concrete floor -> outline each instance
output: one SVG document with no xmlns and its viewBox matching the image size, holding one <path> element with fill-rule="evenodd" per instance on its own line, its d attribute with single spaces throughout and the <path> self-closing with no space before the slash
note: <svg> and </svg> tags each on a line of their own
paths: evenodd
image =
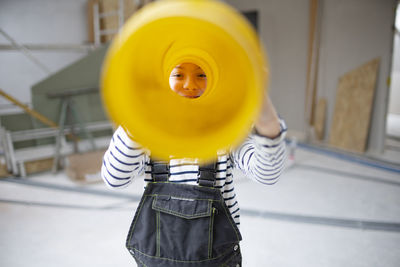
<svg viewBox="0 0 400 267">
<path fill-rule="evenodd" d="M 302 148 L 296 151 L 296 158 L 287 169 L 277 184 L 273 186 L 261 186 L 238 174 L 236 188 L 242 212 L 241 220 L 243 263 L 244 267 L 265 266 L 284 267 L 288 266 L 327 267 L 344 266 L 348 267 L 375 266 L 400 267 L 400 172 L 384 170 L 363 165 Z M 0 179 L 0 266 L 9 267 L 29 266 L 33 267 L 42 266 L 72 267 L 79 266 L 97 267 L 106 266 L 137 266 L 124 247 L 126 235 L 143 187 L 142 181 L 138 180 L 126 190 L 110 191 L 102 183 L 79 185 L 69 180 L 63 172 L 56 175 L 45 173 L 22 179 Z"/>
</svg>

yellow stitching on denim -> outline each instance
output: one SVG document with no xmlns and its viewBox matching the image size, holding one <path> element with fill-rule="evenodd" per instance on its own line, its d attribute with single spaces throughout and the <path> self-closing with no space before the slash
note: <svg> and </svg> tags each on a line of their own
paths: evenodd
<svg viewBox="0 0 400 267">
<path fill-rule="evenodd" d="M 186 216 L 181 214 L 181 213 L 176 212 L 166 209 L 161 208 L 154 205 L 153 204 L 153 209 L 157 211 L 161 211 L 165 213 L 173 215 L 181 218 L 188 219 L 195 219 L 205 217 L 209 217 L 211 214 L 211 212 L 209 211 L 203 213 L 199 213 L 195 215 L 186 215 Z"/>
<path fill-rule="evenodd" d="M 225 212 L 226 217 L 227 215 L 228 217 L 229 215 L 228 220 L 232 227 L 236 235 L 238 241 L 240 241 L 240 239 L 236 229 L 237 229 L 237 226 L 236 225 L 234 226 L 231 221 L 230 219 L 231 217 L 233 221 L 232 214 L 231 216 L 230 211 L 228 215 L 228 213 L 229 209 L 226 206 L 225 202 L 224 203 L 223 201 L 222 206 Z"/>
<path fill-rule="evenodd" d="M 174 182 L 176 183 L 169 181 L 161 181 L 159 182 L 148 182 L 148 184 L 171 184 L 180 186 L 185 187 L 193 187 L 193 186 L 205 188 L 212 190 L 214 190 L 216 189 L 212 187 L 202 186 L 201 186 L 197 184 L 188 184 L 178 183 Z"/>
<path fill-rule="evenodd" d="M 157 196 L 172 197 L 182 197 L 180 196 L 167 195 L 161 194 L 144 194 L 144 196 L 157 197 Z M 203 198 L 190 198 L 193 200 L 200 200 L 209 201 L 213 201 L 217 202 L 222 200 L 219 199 L 215 199 Z"/>
<path fill-rule="evenodd" d="M 131 229 L 131 233 L 130 231 L 129 237 L 127 241 L 129 242 L 132 238 L 133 233 L 137 222 L 139 219 L 139 215 L 140 217 L 141 210 L 144 204 L 147 197 L 148 196 L 143 196 L 143 198 L 141 204 L 139 208 L 139 210 L 137 210 L 137 216 L 134 216 L 134 219 L 136 219 Z"/>
<path fill-rule="evenodd" d="M 212 222 L 212 218 L 213 220 L 212 214 L 209 221 L 209 228 L 208 233 L 209 231 L 208 236 L 208 258 L 210 258 L 210 245 L 211 241 L 210 243 L 211 230 L 212 224 L 211 226 Z"/>
<path fill-rule="evenodd" d="M 167 260 L 169 261 L 183 263 L 198 263 L 210 261 L 215 260 L 226 255 L 231 252 L 232 249 L 228 249 L 225 253 L 220 255 L 217 257 L 209 259 L 203 260 L 194 261 L 190 261 L 178 260 L 161 257 L 152 256 L 144 253 L 135 248 L 133 248 L 135 251 L 147 257 L 155 259 Z"/>
<path fill-rule="evenodd" d="M 147 267 L 147 265 L 140 260 L 140 259 L 135 257 L 135 259 L 139 261 L 143 266 L 143 267 Z"/>
<path fill-rule="evenodd" d="M 156 235 L 156 256 L 160 257 L 160 245 L 161 247 L 160 238 L 160 212 L 158 212 L 160 211 L 156 212 L 156 229 L 157 227 L 156 232 L 157 230 Z"/>
<path fill-rule="evenodd" d="M 212 210 L 212 214 L 210 220 L 209 230 L 209 234 L 208 251 L 208 258 L 211 258 L 212 256 L 213 237 L 213 231 L 214 221 L 215 213 L 215 209 L 213 206 Z"/>
<path fill-rule="evenodd" d="M 194 219 L 203 217 L 207 217 L 211 215 L 211 201 L 208 202 L 207 210 L 206 212 L 198 213 L 193 215 L 189 215 L 183 216 L 186 214 L 182 214 L 177 212 L 162 208 L 163 207 L 156 206 L 157 198 L 157 196 L 156 196 L 153 201 L 152 206 L 153 209 L 157 211 L 162 211 L 168 214 L 174 215 L 181 218 L 188 219 Z"/>
</svg>

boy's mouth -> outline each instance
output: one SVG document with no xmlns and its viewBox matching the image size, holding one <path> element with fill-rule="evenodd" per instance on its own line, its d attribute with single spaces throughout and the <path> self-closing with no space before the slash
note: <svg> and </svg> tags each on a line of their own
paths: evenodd
<svg viewBox="0 0 400 267">
<path fill-rule="evenodd" d="M 185 97 L 190 98 L 197 98 L 200 96 L 198 95 L 192 95 L 194 96 L 190 95 L 185 95 Z"/>
<path fill-rule="evenodd" d="M 197 98 L 201 96 L 202 95 L 201 92 L 183 92 L 181 95 L 187 98 Z"/>
</svg>

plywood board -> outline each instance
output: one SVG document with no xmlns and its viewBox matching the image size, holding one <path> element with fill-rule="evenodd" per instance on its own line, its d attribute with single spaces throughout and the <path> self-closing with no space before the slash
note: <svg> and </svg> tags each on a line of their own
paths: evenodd
<svg viewBox="0 0 400 267">
<path fill-rule="evenodd" d="M 27 175 L 32 174 L 40 172 L 49 171 L 51 170 L 53 162 L 53 158 L 46 158 L 48 159 L 37 160 L 28 162 L 24 162 L 24 165 L 25 169 Z M 4 164 L 0 163 L 0 178 L 3 177 L 9 177 L 14 175 L 9 172 L 8 173 L 7 166 Z"/>
<path fill-rule="evenodd" d="M 5 164 L 1 163 L 0 164 L 0 178 L 4 177 L 8 177 L 11 176 L 11 173 L 8 172 L 7 167 Z"/>
<path fill-rule="evenodd" d="M 102 29 L 105 30 L 115 30 L 119 28 L 119 20 L 118 15 L 112 15 L 114 16 L 109 16 L 102 19 L 101 20 L 100 24 Z M 119 9 L 119 0 L 100 0 L 100 13 L 105 13 L 109 12 L 116 11 Z M 102 36 L 102 42 L 106 42 L 110 40 L 111 40 L 114 35 L 115 34 L 109 34 Z"/>
<path fill-rule="evenodd" d="M 88 0 L 87 16 L 88 22 L 88 38 L 89 42 L 94 42 L 95 36 L 94 32 L 93 17 L 94 17 L 93 10 L 93 5 L 98 3 L 99 7 L 99 13 L 105 13 L 114 12 L 119 10 L 120 0 Z M 124 21 L 125 22 L 139 9 L 145 5 L 153 1 L 154 0 L 122 0 L 123 5 Z M 100 30 L 117 30 L 119 27 L 119 19 L 118 14 L 114 14 L 100 19 Z M 115 33 L 111 33 L 109 34 L 101 36 L 101 42 L 106 42 L 112 39 Z"/>
<path fill-rule="evenodd" d="M 128 20 L 130 16 L 138 10 L 142 4 L 138 3 L 138 1 L 127 0 L 123 0 L 124 20 L 125 23 Z M 100 12 L 103 13 L 114 11 L 118 11 L 119 9 L 119 0 L 101 0 L 100 3 Z M 120 28 L 119 27 L 119 19 L 117 15 L 116 16 L 112 16 L 106 17 L 101 20 L 102 29 L 112 30 Z M 112 39 L 115 34 L 111 34 L 104 36 L 103 40 L 107 41 Z"/>
<path fill-rule="evenodd" d="M 124 21 L 126 22 L 141 6 L 142 5 L 138 4 L 138 1 L 134 0 L 124 0 Z"/>
<path fill-rule="evenodd" d="M 339 79 L 335 108 L 330 133 L 330 145 L 342 149 L 354 152 L 365 152 L 369 131 L 373 101 L 376 86 L 377 74 L 379 63 L 379 59 L 375 59 L 346 74 Z"/>
<path fill-rule="evenodd" d="M 53 158 L 46 158 L 48 159 L 37 160 L 23 163 L 25 164 L 25 169 L 27 174 L 31 174 L 41 172 L 47 171 L 51 170 L 51 169 L 53 165 Z"/>
<path fill-rule="evenodd" d="M 99 4 L 99 0 L 88 0 L 87 5 L 87 16 L 88 34 L 88 40 L 90 43 L 94 43 L 95 42 L 94 29 L 94 22 L 93 5 L 95 4 Z"/>
</svg>

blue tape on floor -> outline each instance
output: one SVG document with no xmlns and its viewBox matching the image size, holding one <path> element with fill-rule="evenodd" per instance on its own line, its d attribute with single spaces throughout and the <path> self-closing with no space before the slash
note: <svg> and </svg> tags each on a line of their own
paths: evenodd
<svg viewBox="0 0 400 267">
<path fill-rule="evenodd" d="M 323 154 L 344 160 L 360 164 L 367 166 L 376 168 L 391 172 L 398 173 L 400 174 L 400 165 L 398 165 L 382 162 L 375 160 L 364 158 L 357 156 L 334 151 L 326 148 L 323 148 L 303 143 L 297 143 L 297 146 L 303 149 Z M 287 142 L 290 143 L 290 140 Z"/>
<path fill-rule="evenodd" d="M 347 228 L 353 228 L 363 230 L 388 231 L 393 232 L 400 232 L 400 223 L 396 222 L 371 221 L 363 220 L 341 218 L 325 217 L 285 213 L 265 211 L 256 210 L 248 209 L 241 209 L 241 215 L 244 216 L 259 217 L 265 219 L 273 219 L 282 221 L 286 221 L 294 223 L 303 223 L 312 224 L 333 226 Z"/>
</svg>

